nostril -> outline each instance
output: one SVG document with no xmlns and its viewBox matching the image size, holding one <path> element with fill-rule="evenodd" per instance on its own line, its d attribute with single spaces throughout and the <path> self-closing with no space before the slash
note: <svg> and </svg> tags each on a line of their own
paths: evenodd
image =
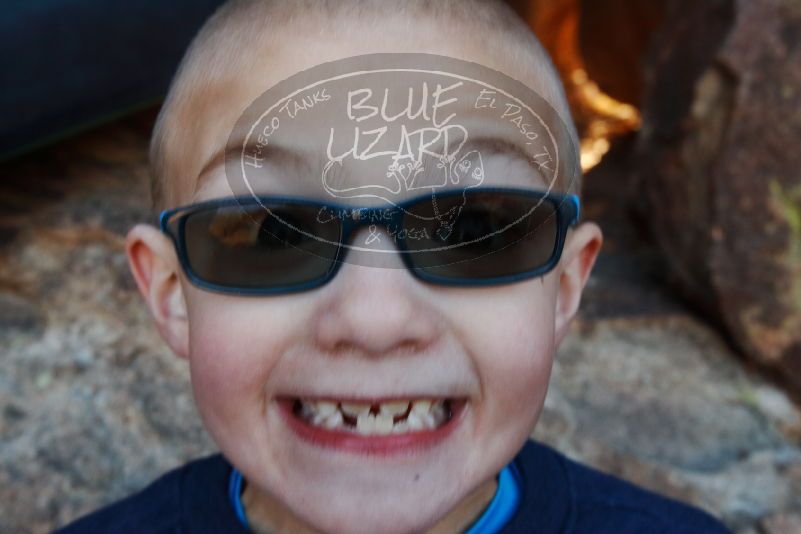
<svg viewBox="0 0 801 534">
<path fill-rule="evenodd" d="M 362 357 L 377 358 L 387 356 L 406 356 L 419 354 L 425 351 L 429 345 L 429 343 L 410 340 L 398 343 L 393 346 L 386 349 L 368 350 L 363 349 L 364 344 L 360 345 L 346 340 L 341 340 L 325 350 L 330 354 L 337 357 L 342 357 L 346 355 L 353 355 Z"/>
<path fill-rule="evenodd" d="M 360 356 L 377 357 L 393 354 L 416 354 L 426 351 L 439 336 L 439 324 L 434 313 L 427 313 L 422 305 L 416 307 L 403 292 L 393 289 L 382 289 L 373 293 L 363 287 L 349 291 L 345 287 L 311 323 L 315 343 L 323 352 L 340 355 L 353 354 Z"/>
</svg>

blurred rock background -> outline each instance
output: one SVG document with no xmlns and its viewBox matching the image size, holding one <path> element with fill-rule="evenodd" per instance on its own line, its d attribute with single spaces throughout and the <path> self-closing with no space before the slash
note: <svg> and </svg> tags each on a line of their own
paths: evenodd
<svg viewBox="0 0 801 534">
<path fill-rule="evenodd" d="M 654 489 L 694 503 L 722 518 L 734 531 L 746 533 L 801 533 L 801 318 L 801 43 L 801 4 L 794 0 L 542 0 L 512 2 L 550 49 L 563 76 L 582 137 L 586 216 L 601 223 L 607 240 L 583 300 L 581 314 L 559 352 L 545 411 L 533 437 L 555 445 L 571 456 Z M 1 164 L 0 180 L 0 532 L 47 532 L 79 515 L 140 489 L 161 473 L 214 448 L 194 411 L 185 363 L 170 354 L 154 329 L 128 272 L 121 243 L 130 225 L 153 217 L 148 208 L 146 147 L 155 107 Z"/>
</svg>

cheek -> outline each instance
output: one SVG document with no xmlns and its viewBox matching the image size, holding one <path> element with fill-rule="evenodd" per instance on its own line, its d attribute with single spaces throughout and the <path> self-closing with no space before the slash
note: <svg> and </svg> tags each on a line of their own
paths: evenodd
<svg viewBox="0 0 801 534">
<path fill-rule="evenodd" d="M 522 419 L 523 414 L 530 414 L 528 420 L 539 412 L 546 392 L 553 360 L 554 342 L 553 313 L 524 314 L 521 309 L 521 314 L 513 315 L 501 323 L 495 325 L 498 336 L 495 336 L 491 352 L 487 352 L 482 360 L 485 391 L 492 402 L 493 408 L 501 412 L 500 417 L 513 413 Z"/>
<path fill-rule="evenodd" d="M 264 411 L 264 386 L 274 365 L 291 335 L 291 325 L 286 313 L 281 313 L 266 301 L 217 295 L 190 290 L 192 294 L 187 299 L 189 322 L 190 356 L 190 372 L 194 396 L 201 415 L 212 434 L 217 437 L 252 419 L 254 412 Z"/>
<path fill-rule="evenodd" d="M 551 370 L 555 343 L 554 326 L 556 294 L 551 284 L 537 279 L 503 289 L 505 293 L 495 293 L 492 305 L 480 310 L 474 309 L 470 322 L 473 327 L 463 330 L 468 339 L 464 343 L 469 349 L 482 383 L 481 413 L 477 413 L 478 432 L 492 427 L 493 432 L 514 434 L 515 438 L 529 435 L 543 405 Z"/>
</svg>

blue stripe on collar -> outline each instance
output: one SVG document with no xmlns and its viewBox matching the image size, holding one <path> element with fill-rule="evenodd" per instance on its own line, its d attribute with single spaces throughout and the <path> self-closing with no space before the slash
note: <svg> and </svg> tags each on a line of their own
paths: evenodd
<svg viewBox="0 0 801 534">
<path fill-rule="evenodd" d="M 229 497 L 235 510 L 237 517 L 246 529 L 250 528 L 248 522 L 241 499 L 242 487 L 242 482 L 243 478 L 240 472 L 235 468 L 233 468 L 229 479 Z"/>
<path fill-rule="evenodd" d="M 484 512 L 464 534 L 495 534 L 506 524 L 518 508 L 520 497 L 520 476 L 512 462 L 511 463 L 502 469 L 498 476 L 498 485 L 495 495 Z M 243 477 L 239 471 L 233 468 L 229 480 L 229 498 L 242 525 L 247 529 L 249 525 L 241 498 Z"/>
<path fill-rule="evenodd" d="M 500 531 L 508 522 L 514 514 L 518 507 L 520 499 L 520 476 L 514 465 L 510 463 L 499 472 L 498 479 L 498 485 L 495 495 L 484 512 L 464 534 L 494 534 Z"/>
</svg>

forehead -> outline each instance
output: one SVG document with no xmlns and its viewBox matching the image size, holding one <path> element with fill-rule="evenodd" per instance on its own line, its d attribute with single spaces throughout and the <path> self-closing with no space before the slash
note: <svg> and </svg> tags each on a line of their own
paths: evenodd
<svg viewBox="0 0 801 534">
<path fill-rule="evenodd" d="M 366 41 L 374 45 L 365 47 L 351 39 L 334 40 L 321 49 L 320 42 L 303 38 L 294 38 L 292 44 L 284 42 L 265 53 L 266 60 L 256 68 L 232 70 L 229 76 L 205 91 L 198 91 L 192 105 L 184 108 L 185 123 L 193 125 L 194 142 L 183 149 L 185 163 L 176 184 L 178 203 L 187 203 L 203 197 L 231 194 L 225 176 L 228 162 L 255 154 L 259 135 L 233 135 L 243 112 L 266 89 L 306 68 L 325 62 L 366 52 L 386 51 L 376 44 L 387 40 Z M 403 143 L 404 133 L 398 124 L 381 124 L 383 118 L 365 118 L 368 111 L 386 101 L 378 88 L 367 98 L 340 99 L 340 117 L 327 117 L 324 112 L 299 112 L 291 127 L 282 127 L 281 137 L 260 148 L 258 169 L 253 168 L 250 176 L 263 187 L 313 187 L 331 156 L 331 129 L 337 129 L 334 154 L 342 154 L 351 146 L 359 152 L 375 141 L 374 152 Z M 502 183 L 543 187 L 551 181 L 541 168 L 544 160 L 536 157 L 537 151 L 525 146 L 525 139 L 510 133 L 508 119 L 487 122 L 486 116 L 470 116 L 463 100 L 440 107 L 440 123 L 447 113 L 456 108 L 470 133 L 462 147 L 462 154 L 477 149 L 488 171 L 487 178 Z M 467 59 L 494 68 L 500 68 L 496 58 L 452 40 L 439 40 L 434 53 Z M 358 166 L 342 167 L 336 178 L 358 181 L 386 172 L 386 160 L 361 158 Z M 403 84 L 403 77 L 394 77 L 394 110 L 402 110 L 404 100 L 422 106 L 423 85 Z M 423 150 L 410 145 L 409 151 L 429 161 L 442 154 L 441 146 L 433 143 Z M 427 106 L 432 107 L 431 93 L 437 88 L 433 79 L 429 81 Z M 414 42 L 425 48 L 425 42 L 411 40 L 403 51 L 415 50 Z M 406 143 L 412 145 L 420 141 L 406 134 Z M 377 130 L 389 126 L 383 134 Z M 443 95 L 440 102 L 448 100 Z"/>
</svg>

